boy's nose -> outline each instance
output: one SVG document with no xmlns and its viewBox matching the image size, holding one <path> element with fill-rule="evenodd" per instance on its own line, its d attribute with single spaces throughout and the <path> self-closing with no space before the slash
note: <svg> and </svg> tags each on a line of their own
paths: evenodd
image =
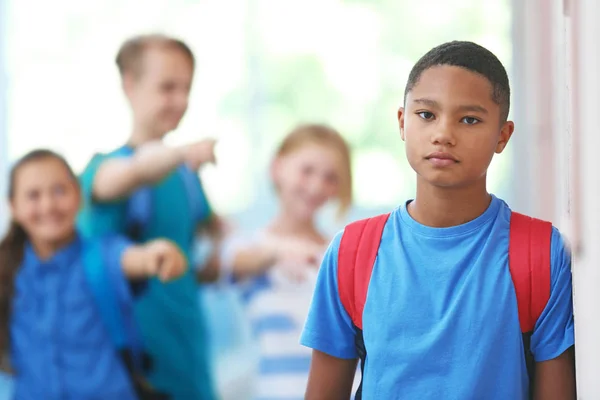
<svg viewBox="0 0 600 400">
<path fill-rule="evenodd" d="M 432 135 L 431 140 L 433 144 L 445 145 L 449 145 L 451 146 L 455 144 L 455 136 L 453 131 L 453 127 L 448 123 L 440 122 L 434 131 Z"/>
</svg>

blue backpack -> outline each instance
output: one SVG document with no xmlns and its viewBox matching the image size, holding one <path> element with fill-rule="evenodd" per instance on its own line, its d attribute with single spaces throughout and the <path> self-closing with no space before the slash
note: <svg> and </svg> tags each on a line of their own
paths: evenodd
<svg viewBox="0 0 600 400">
<path fill-rule="evenodd" d="M 113 344 L 120 356 L 128 373 L 139 400 L 165 400 L 169 398 L 167 394 L 154 390 L 144 377 L 144 373 L 149 367 L 144 353 L 142 340 L 133 313 L 124 313 L 123 308 L 119 306 L 117 294 L 110 280 L 103 258 L 102 241 L 88 240 L 84 243 L 83 258 L 84 272 L 94 299 L 101 317 Z"/>
</svg>

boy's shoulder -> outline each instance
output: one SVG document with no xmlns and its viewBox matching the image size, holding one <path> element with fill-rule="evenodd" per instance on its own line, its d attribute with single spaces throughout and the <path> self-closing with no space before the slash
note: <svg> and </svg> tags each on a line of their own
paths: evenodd
<svg viewBox="0 0 600 400">
<path fill-rule="evenodd" d="M 558 251 L 564 251 L 569 254 L 570 248 L 568 241 L 568 235 L 557 227 L 552 221 L 528 214 L 512 210 L 504 201 L 504 206 L 508 213 L 509 223 L 512 216 L 519 216 L 521 221 L 529 220 L 539 226 L 542 224 L 547 224 L 551 229 L 551 249 L 553 254 Z M 509 225 L 509 229 L 517 229 Z M 534 235 L 538 234 L 535 230 L 533 234 Z"/>
<path fill-rule="evenodd" d="M 346 237 L 351 236 L 357 236 L 356 241 L 366 233 L 366 237 L 371 237 L 376 234 L 381 240 L 380 245 L 387 245 L 386 237 L 403 236 L 410 235 L 415 232 L 414 228 L 419 224 L 415 221 L 408 214 L 406 205 L 410 202 L 406 201 L 399 206 L 385 213 L 375 215 L 350 222 L 336 236 L 333 241 L 334 246 L 338 247 L 343 238 L 346 243 Z M 507 203 L 500 198 L 494 196 L 489 208 L 494 208 L 485 212 L 493 211 L 489 216 L 494 228 L 493 234 L 495 235 L 500 231 L 509 231 L 516 228 L 510 224 L 513 219 L 513 215 L 518 216 L 520 221 L 528 220 L 538 224 L 547 224 L 552 227 L 552 236 L 551 241 L 553 247 L 567 247 L 567 242 L 564 236 L 557 227 L 550 222 L 536 217 L 513 211 Z M 477 235 L 473 235 L 474 241 Z"/>
</svg>

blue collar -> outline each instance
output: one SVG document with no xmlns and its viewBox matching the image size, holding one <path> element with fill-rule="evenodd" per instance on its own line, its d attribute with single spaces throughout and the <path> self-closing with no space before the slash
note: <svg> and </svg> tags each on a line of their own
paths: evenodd
<svg viewBox="0 0 600 400">
<path fill-rule="evenodd" d="M 45 260 L 40 259 L 34 249 L 32 244 L 28 241 L 25 246 L 23 264 L 35 266 L 42 265 L 47 266 L 66 267 L 71 265 L 75 259 L 79 257 L 82 243 L 81 237 L 78 233 L 74 240 L 65 246 L 56 251 L 51 257 Z"/>
</svg>

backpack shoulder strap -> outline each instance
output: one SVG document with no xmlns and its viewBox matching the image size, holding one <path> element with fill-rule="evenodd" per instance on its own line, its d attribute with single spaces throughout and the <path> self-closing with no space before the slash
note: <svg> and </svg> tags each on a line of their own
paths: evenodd
<svg viewBox="0 0 600 400">
<path fill-rule="evenodd" d="M 509 266 L 516 293 L 520 325 L 523 333 L 532 332 L 550 297 L 551 275 L 551 249 L 552 223 L 526 216 L 512 211 L 510 223 L 509 256 Z"/>
<path fill-rule="evenodd" d="M 98 240 L 88 240 L 84 243 L 83 258 L 83 265 L 86 279 L 101 317 L 107 329 L 112 342 L 119 348 L 125 347 L 127 342 L 126 336 L 122 328 L 123 322 L 120 314 L 115 291 L 110 282 L 103 260 L 102 242 Z"/>
<path fill-rule="evenodd" d="M 126 218 L 127 236 L 132 240 L 139 242 L 142 240 L 142 235 L 146 227 L 147 227 L 152 214 L 152 189 L 149 187 L 143 187 L 133 192 L 127 201 Z"/>
<path fill-rule="evenodd" d="M 153 192 L 151 186 L 146 186 L 138 189 L 128 198 L 126 216 L 127 234 L 130 238 L 138 242 L 142 240 L 142 235 L 147 227 L 153 212 Z M 177 166 L 176 172 L 183 183 L 185 190 L 187 200 L 191 208 L 191 217 L 196 223 L 200 223 L 208 218 L 212 212 L 210 206 L 198 177 L 197 174 L 184 164 Z"/>
<path fill-rule="evenodd" d="M 132 355 L 134 364 L 140 366 L 142 361 L 142 355 L 139 351 L 134 333 L 129 331 L 133 324 L 127 322 L 121 311 L 116 291 L 111 280 L 104 262 L 104 254 L 102 241 L 98 240 L 85 240 L 83 247 L 83 265 L 86 279 L 100 315 L 112 342 L 116 349 L 120 352 L 127 350 L 134 352 Z"/>
<path fill-rule="evenodd" d="M 132 240 L 137 241 L 141 241 L 141 236 L 149 221 L 152 211 L 152 193 L 150 187 L 144 186 L 133 192 L 128 198 L 126 204 L 126 211 L 125 220 L 126 232 L 123 232 Z M 125 145 L 113 152 L 111 156 L 125 158 L 129 158 L 134 155 L 135 150 L 129 146 Z"/>
<path fill-rule="evenodd" d="M 341 302 L 356 327 L 362 330 L 362 316 L 372 271 L 377 255 L 383 232 L 390 213 L 350 223 L 345 229 L 341 239 L 338 255 L 338 289 Z"/>
</svg>

